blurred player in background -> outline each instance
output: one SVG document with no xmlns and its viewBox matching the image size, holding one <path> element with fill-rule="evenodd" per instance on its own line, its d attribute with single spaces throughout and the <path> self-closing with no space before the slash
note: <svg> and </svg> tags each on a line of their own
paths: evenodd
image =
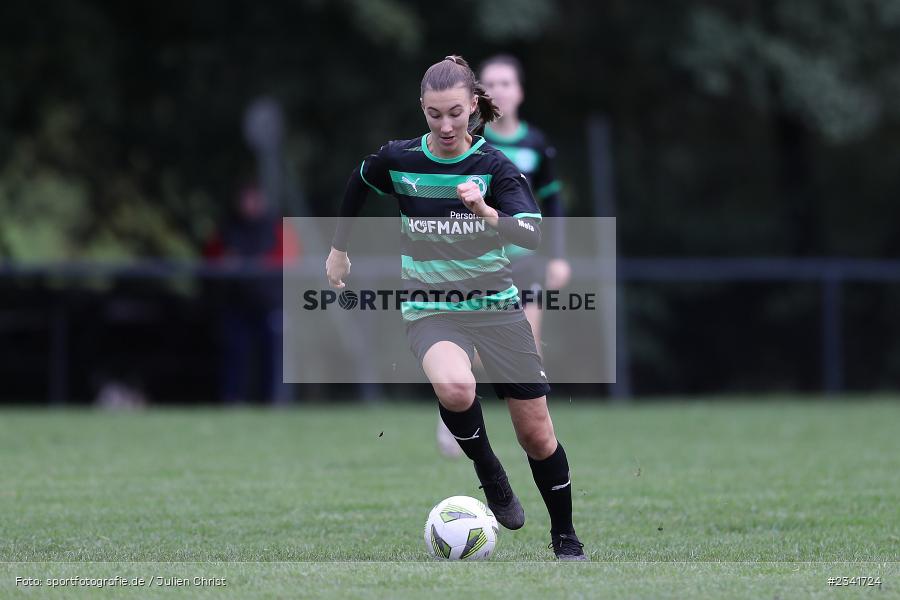
<svg viewBox="0 0 900 600">
<path fill-rule="evenodd" d="M 522 66 L 518 59 L 510 55 L 496 55 L 484 61 L 481 66 L 479 80 L 502 113 L 500 118 L 485 127 L 484 138 L 491 145 L 505 154 L 526 177 L 543 216 L 552 218 L 547 221 L 550 259 L 546 261 L 533 251 L 511 244 L 504 248 L 512 263 L 513 281 L 519 290 L 532 290 L 535 294 L 543 288 L 557 290 L 566 286 L 570 280 L 571 268 L 565 257 L 564 211 L 554 164 L 556 152 L 539 129 L 519 119 L 518 110 L 524 99 Z M 462 449 L 439 418 L 437 428 L 437 443 L 442 454 L 449 457 L 462 456 Z M 525 305 L 525 314 L 532 328 L 538 351 L 542 355 L 542 310 L 535 302 Z"/>
</svg>

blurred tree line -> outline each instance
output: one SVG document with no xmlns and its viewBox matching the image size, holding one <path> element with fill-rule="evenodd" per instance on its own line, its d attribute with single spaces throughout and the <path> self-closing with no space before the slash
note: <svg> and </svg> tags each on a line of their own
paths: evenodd
<svg viewBox="0 0 900 600">
<path fill-rule="evenodd" d="M 190 256 L 210 225 L 226 208 L 238 174 L 248 174 L 254 165 L 240 134 L 240 117 L 250 99 L 270 93 L 285 105 L 289 128 L 286 161 L 318 213 L 332 214 L 346 175 L 360 157 L 388 139 L 415 136 L 425 128 L 418 107 L 418 81 L 427 65 L 454 51 L 475 62 L 499 50 L 521 56 L 527 69 L 525 116 L 546 129 L 560 147 L 561 167 L 573 213 L 591 214 L 583 122 L 592 112 L 608 115 L 613 125 L 622 249 L 629 255 L 722 254 L 896 256 L 899 176 L 894 149 L 900 110 L 900 3 L 895 0 L 801 0 L 785 3 L 692 0 L 651 6 L 638 3 L 525 0 L 465 1 L 449 12 L 430 3 L 393 0 L 303 0 L 281 3 L 192 1 L 120 3 L 96 0 L 5 2 L 0 9 L 0 70 L 0 204 L 4 213 L 0 253 L 22 259 L 73 256 Z"/>
<path fill-rule="evenodd" d="M 417 0 L 301 0 L 272 3 L 200 0 L 120 3 L 100 0 L 38 1 L 0 4 L 0 256 L 24 261 L 63 258 L 194 257 L 213 227 L 227 213 L 239 178 L 252 174 L 255 163 L 241 136 L 241 115 L 251 99 L 266 93 L 283 103 L 288 124 L 285 162 L 314 214 L 333 215 L 351 169 L 386 140 L 413 137 L 426 129 L 418 105 L 418 85 L 424 69 L 450 52 L 462 54 L 474 64 L 497 51 L 516 53 L 526 66 L 524 116 L 546 130 L 559 148 L 560 168 L 571 215 L 592 215 L 584 122 L 592 114 L 606 115 L 612 124 L 620 253 L 627 256 L 728 255 L 897 257 L 900 244 L 895 225 L 900 221 L 900 158 L 895 149 L 900 126 L 900 0 L 795 0 L 791 2 L 689 0 L 657 3 L 526 0 L 461 1 L 450 6 Z M 711 292 L 772 317 L 799 316 L 800 339 L 815 334 L 816 292 L 783 289 L 762 299 L 729 290 Z M 631 309 L 647 328 L 673 329 L 700 293 L 696 288 L 667 295 L 635 289 Z M 889 308 L 897 298 L 868 295 L 855 309 L 880 316 L 882 326 L 900 329 Z M 643 337 L 636 328 L 637 355 L 662 366 L 663 347 Z M 729 315 L 697 315 L 682 328 L 710 318 L 736 327 Z M 900 350 L 884 346 L 890 364 L 900 368 Z M 802 363 L 814 382 L 816 355 Z M 697 356 L 698 369 L 710 358 Z"/>
</svg>

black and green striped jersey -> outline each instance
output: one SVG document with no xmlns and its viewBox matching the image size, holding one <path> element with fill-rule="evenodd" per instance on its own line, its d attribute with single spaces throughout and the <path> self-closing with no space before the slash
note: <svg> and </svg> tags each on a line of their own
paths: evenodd
<svg viewBox="0 0 900 600">
<path fill-rule="evenodd" d="M 475 183 L 480 189 L 487 205 L 506 215 L 514 217 L 518 227 L 536 231 L 541 215 L 524 175 L 499 151 L 487 144 L 482 137 L 474 136 L 471 148 L 459 156 L 450 159 L 440 158 L 428 150 L 427 134 L 410 140 L 388 142 L 377 153 L 365 157 L 358 170 L 359 179 L 380 196 L 392 196 L 398 200 L 401 220 L 401 275 L 405 290 L 419 292 L 401 305 L 403 319 L 410 321 L 436 314 L 478 315 L 491 323 L 522 318 L 518 291 L 512 283 L 510 264 L 505 248 L 509 240 L 466 208 L 456 193 L 457 185 L 467 182 Z"/>
<path fill-rule="evenodd" d="M 564 217 L 560 193 L 561 184 L 556 175 L 555 165 L 556 151 L 541 130 L 521 120 L 518 127 L 513 134 L 505 136 L 496 133 L 490 125 L 486 126 L 484 136 L 489 144 L 504 153 L 519 170 L 526 176 L 534 196 L 539 203 L 542 214 L 546 217 Z M 560 257 L 564 254 L 563 219 L 552 219 L 555 231 L 552 237 L 553 245 L 549 250 L 554 257 Z M 521 247 L 509 247 L 508 253 L 511 258 L 530 253 Z"/>
</svg>

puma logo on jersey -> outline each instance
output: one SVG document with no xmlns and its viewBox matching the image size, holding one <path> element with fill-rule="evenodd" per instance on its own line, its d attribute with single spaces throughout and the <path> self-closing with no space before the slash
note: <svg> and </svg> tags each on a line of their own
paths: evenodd
<svg viewBox="0 0 900 600">
<path fill-rule="evenodd" d="M 414 192 L 418 193 L 417 192 L 417 185 L 418 181 L 422 178 L 418 178 L 414 181 L 410 180 L 408 177 L 404 176 L 405 177 L 402 177 L 401 181 L 407 184 L 413 188 Z"/>
<path fill-rule="evenodd" d="M 544 378 L 545 379 L 547 379 L 547 377 L 544 371 L 542 369 L 540 372 L 540 376 Z"/>
</svg>

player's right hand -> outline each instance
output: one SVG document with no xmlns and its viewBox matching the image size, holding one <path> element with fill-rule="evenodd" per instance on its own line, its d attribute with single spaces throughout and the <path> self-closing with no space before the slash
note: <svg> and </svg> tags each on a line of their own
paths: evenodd
<svg viewBox="0 0 900 600">
<path fill-rule="evenodd" d="M 350 271 L 351 263 L 346 252 L 332 248 L 326 260 L 326 276 L 332 288 L 340 289 L 345 287 L 344 279 L 349 275 Z"/>
<path fill-rule="evenodd" d="M 478 186 L 472 182 L 467 182 L 458 185 L 456 190 L 457 196 L 470 211 L 479 216 L 484 216 L 484 209 L 487 208 L 484 199 Z"/>
</svg>

